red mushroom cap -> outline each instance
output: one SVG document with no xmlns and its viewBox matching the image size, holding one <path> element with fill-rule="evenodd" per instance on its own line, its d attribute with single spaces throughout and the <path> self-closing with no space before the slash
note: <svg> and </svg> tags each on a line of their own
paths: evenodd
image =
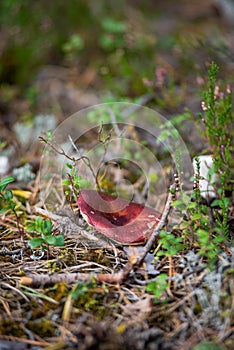
<svg viewBox="0 0 234 350">
<path fill-rule="evenodd" d="M 85 220 L 98 231 L 109 238 L 119 243 L 128 245 L 135 244 L 143 244 L 159 221 L 161 216 L 161 214 L 151 208 L 118 197 L 93 190 L 80 190 L 78 198 L 78 205 L 81 213 Z"/>
</svg>

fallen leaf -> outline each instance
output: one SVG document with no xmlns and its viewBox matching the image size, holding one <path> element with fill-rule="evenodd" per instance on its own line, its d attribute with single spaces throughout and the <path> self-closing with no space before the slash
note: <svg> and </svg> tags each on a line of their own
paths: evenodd
<svg viewBox="0 0 234 350">
<path fill-rule="evenodd" d="M 153 209 L 137 203 L 129 201 L 125 199 L 93 190 L 80 190 L 78 198 L 78 205 L 82 215 L 89 225 L 93 226 L 98 231 L 107 237 L 123 245 L 142 244 L 148 239 L 154 228 L 160 220 L 161 214 Z"/>
<path fill-rule="evenodd" d="M 148 313 L 152 311 L 153 301 L 153 300 L 152 296 L 148 296 L 141 299 L 136 302 L 127 304 L 126 307 L 126 308 L 132 312 L 141 312 Z"/>
<path fill-rule="evenodd" d="M 15 189 L 11 191 L 13 192 L 12 193 L 17 196 L 27 199 L 29 199 L 31 197 L 32 193 L 32 192 L 24 190 L 19 190 Z"/>
</svg>

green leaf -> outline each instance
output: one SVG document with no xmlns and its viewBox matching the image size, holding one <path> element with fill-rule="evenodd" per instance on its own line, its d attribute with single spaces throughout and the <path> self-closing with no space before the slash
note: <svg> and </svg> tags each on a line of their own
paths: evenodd
<svg viewBox="0 0 234 350">
<path fill-rule="evenodd" d="M 15 181 L 15 179 L 13 177 L 9 176 L 6 177 L 1 180 L 0 181 L 0 192 L 4 191 L 8 184 Z"/>
<path fill-rule="evenodd" d="M 73 165 L 69 163 L 66 163 L 66 167 L 70 169 L 74 168 L 73 167 Z"/>
<path fill-rule="evenodd" d="M 64 246 L 64 236 L 62 235 L 57 235 L 56 237 L 55 235 L 56 241 L 55 242 L 55 246 Z"/>
<path fill-rule="evenodd" d="M 42 227 L 43 220 L 42 219 L 40 216 L 37 216 L 35 220 L 35 231 L 36 231 L 40 233 L 41 233 L 43 232 Z"/>
<path fill-rule="evenodd" d="M 223 200 L 224 206 L 225 208 L 229 208 L 228 207 L 230 203 L 230 198 L 225 197 Z"/>
<path fill-rule="evenodd" d="M 196 202 L 190 202 L 187 207 L 187 209 L 192 209 L 196 208 L 197 205 Z"/>
<path fill-rule="evenodd" d="M 0 210 L 0 214 L 2 214 L 6 212 L 9 208 L 10 207 L 6 207 Z"/>
<path fill-rule="evenodd" d="M 156 281 L 152 282 L 149 283 L 146 287 L 146 291 L 151 292 L 153 292 L 156 299 L 160 298 L 166 289 L 167 289 L 168 285 L 167 280 L 168 277 L 164 272 L 157 277 Z"/>
<path fill-rule="evenodd" d="M 186 209 L 186 205 L 185 205 L 184 201 L 180 200 L 177 200 L 173 201 L 171 205 L 173 206 L 171 207 L 174 207 L 179 210 L 181 210 L 181 211 Z"/>
<path fill-rule="evenodd" d="M 192 350 L 223 350 L 225 349 L 221 346 L 212 342 L 205 342 L 201 343 L 195 346 Z"/>
<path fill-rule="evenodd" d="M 213 239 L 213 243 L 217 243 L 224 242 L 226 239 L 226 237 L 225 237 L 220 234 L 219 234 Z"/>
<path fill-rule="evenodd" d="M 213 176 L 215 172 L 215 168 L 213 165 L 208 171 L 207 176 L 208 182 L 211 182 Z"/>
<path fill-rule="evenodd" d="M 31 232 L 36 231 L 35 226 L 35 222 L 29 222 L 29 224 L 27 226 L 27 231 Z"/>
<path fill-rule="evenodd" d="M 215 201 L 214 199 L 210 205 L 211 207 L 220 206 L 221 200 L 219 199 L 215 199 Z"/>
<path fill-rule="evenodd" d="M 48 140 L 52 141 L 53 138 L 52 137 L 53 135 L 51 130 L 47 130 L 46 133 L 46 137 L 47 135 Z"/>
<path fill-rule="evenodd" d="M 66 185 L 64 186 L 69 185 L 71 184 L 70 180 L 66 179 L 64 179 L 63 181 L 62 179 L 62 183 L 61 181 L 62 185 Z"/>
<path fill-rule="evenodd" d="M 13 195 L 11 190 L 7 190 L 6 192 L 5 190 L 4 197 L 6 201 L 11 201 L 13 199 Z"/>
<path fill-rule="evenodd" d="M 64 44 L 62 48 L 64 52 L 70 53 L 77 52 L 82 50 L 84 46 L 84 42 L 83 40 L 79 35 L 75 34 L 71 36 L 68 41 Z"/>
<path fill-rule="evenodd" d="M 41 238 L 34 238 L 33 240 L 32 238 L 29 242 L 29 245 L 31 249 L 34 249 L 38 247 L 44 243 L 44 240 Z"/>
<path fill-rule="evenodd" d="M 195 214 L 191 216 L 191 220 L 195 221 L 200 220 L 204 217 L 203 216 L 201 213 L 196 213 L 198 214 Z"/>
<path fill-rule="evenodd" d="M 81 178 L 79 180 L 79 187 L 82 188 L 89 188 L 90 186 L 90 182 L 88 180 Z"/>
<path fill-rule="evenodd" d="M 191 224 L 190 222 L 184 221 L 179 225 L 179 229 L 183 230 L 184 229 L 188 228 Z"/>
<path fill-rule="evenodd" d="M 42 232 L 46 235 L 50 234 L 52 229 L 52 222 L 49 220 L 47 219 L 43 221 L 42 224 Z"/>
<path fill-rule="evenodd" d="M 51 245 L 55 245 L 56 241 L 56 237 L 51 235 L 47 236 L 46 235 L 45 240 L 46 242 Z"/>
<path fill-rule="evenodd" d="M 69 293 L 71 297 L 75 300 L 84 295 L 88 292 L 87 291 L 93 287 L 93 283 L 91 282 L 78 282 L 76 288 Z"/>
<path fill-rule="evenodd" d="M 117 21 L 111 18 L 107 18 L 102 21 L 102 26 L 105 31 L 110 33 L 117 34 L 121 34 L 125 32 L 126 30 L 126 26 L 124 22 Z"/>
</svg>

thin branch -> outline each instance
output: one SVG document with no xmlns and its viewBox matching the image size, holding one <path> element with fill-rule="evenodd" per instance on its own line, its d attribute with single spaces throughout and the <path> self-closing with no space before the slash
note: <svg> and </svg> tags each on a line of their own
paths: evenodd
<svg viewBox="0 0 234 350">
<path fill-rule="evenodd" d="M 168 216 L 170 212 L 172 200 L 173 200 L 173 196 L 172 192 L 173 186 L 171 186 L 169 190 L 169 192 L 166 204 L 161 218 L 158 224 L 152 233 L 145 246 L 142 254 L 139 258 L 135 265 L 137 267 L 139 267 L 143 262 L 147 254 L 151 249 L 153 246 L 153 245 L 158 237 L 159 233 L 166 224 Z"/>
<path fill-rule="evenodd" d="M 116 273 L 110 274 L 106 274 L 98 273 L 100 274 L 84 273 L 55 273 L 50 275 L 48 274 L 42 274 L 25 276 L 20 279 L 20 285 L 37 286 L 48 285 L 62 282 L 70 284 L 79 281 L 83 281 L 92 282 L 94 279 L 98 282 L 117 283 L 122 283 L 129 275 L 132 269 L 132 265 L 130 263 L 125 265 L 124 269 Z"/>
<path fill-rule="evenodd" d="M 78 158 L 72 157 L 67 154 L 63 149 L 63 148 L 60 147 L 60 150 L 50 142 L 46 139 L 40 135 L 39 140 L 45 143 L 53 149 L 56 153 L 65 157 L 70 160 L 74 163 L 76 163 L 80 161 L 81 160 L 83 161 L 85 165 L 89 168 L 96 182 L 96 176 L 93 168 L 89 158 L 88 157 L 83 155 Z M 98 187 L 99 189 L 99 184 L 97 183 L 96 183 Z M 73 141 L 72 144 L 73 146 Z"/>
<path fill-rule="evenodd" d="M 94 177 L 96 184 L 98 188 L 99 189 L 100 189 L 99 182 L 98 184 L 97 178 L 97 174 L 95 174 L 94 170 L 88 157 L 84 156 L 81 155 L 80 151 L 76 145 L 75 144 L 70 135 L 68 135 L 68 137 L 72 145 L 77 152 L 79 155 L 80 153 L 80 158 L 77 160 L 76 161 L 82 160 L 86 166 L 90 169 L 91 172 L 93 177 Z"/>
</svg>

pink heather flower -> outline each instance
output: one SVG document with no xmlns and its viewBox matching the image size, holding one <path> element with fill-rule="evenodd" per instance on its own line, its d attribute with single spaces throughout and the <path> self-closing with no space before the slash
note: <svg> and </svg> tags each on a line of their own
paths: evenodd
<svg viewBox="0 0 234 350">
<path fill-rule="evenodd" d="M 163 85 L 165 76 L 167 72 L 165 68 L 160 67 L 158 68 L 157 68 L 155 73 L 156 77 L 156 86 L 158 87 L 162 87 Z"/>
<path fill-rule="evenodd" d="M 215 98 L 220 97 L 220 92 L 219 94 L 220 91 L 219 86 L 216 85 L 215 88 L 214 92 L 214 96 Z"/>
<path fill-rule="evenodd" d="M 201 76 L 197 76 L 196 79 L 197 84 L 200 85 L 204 84 L 204 80 Z"/>
<path fill-rule="evenodd" d="M 229 83 L 226 87 L 226 92 L 229 94 L 231 94 L 231 88 Z"/>
<path fill-rule="evenodd" d="M 207 108 L 205 101 L 202 101 L 201 103 L 201 107 L 204 112 L 205 110 L 206 112 Z"/>
<path fill-rule="evenodd" d="M 153 85 L 152 81 L 148 80 L 150 79 L 144 78 L 143 79 L 143 84 L 148 87 L 152 87 Z"/>
</svg>

